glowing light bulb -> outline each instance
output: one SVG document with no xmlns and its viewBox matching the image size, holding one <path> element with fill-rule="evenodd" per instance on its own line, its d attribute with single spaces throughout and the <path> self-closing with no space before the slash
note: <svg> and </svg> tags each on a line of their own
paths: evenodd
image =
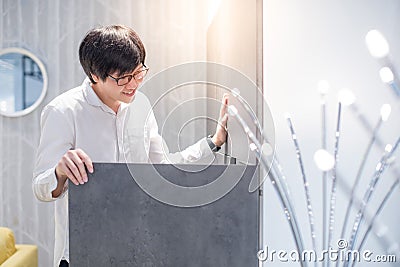
<svg viewBox="0 0 400 267">
<path fill-rule="evenodd" d="M 253 143 L 252 142 L 249 146 L 251 151 L 255 151 L 257 148 L 257 146 Z"/>
<path fill-rule="evenodd" d="M 288 112 L 284 114 L 285 119 L 291 119 L 291 117 L 290 112 L 289 114 Z"/>
<path fill-rule="evenodd" d="M 394 78 L 394 76 L 392 70 L 388 67 L 384 67 L 380 69 L 379 74 L 382 81 L 382 82 L 386 83 L 390 83 L 393 82 Z"/>
<path fill-rule="evenodd" d="M 273 150 L 272 146 L 268 143 L 263 143 L 262 148 L 261 146 L 262 154 L 265 156 L 271 156 L 273 154 Z"/>
<path fill-rule="evenodd" d="M 381 169 L 382 165 L 381 161 L 380 163 L 379 161 L 375 169 L 375 171 L 379 171 Z"/>
<path fill-rule="evenodd" d="M 320 80 L 318 83 L 318 91 L 319 91 L 321 95 L 326 95 L 328 93 L 330 86 L 328 82 L 329 81 L 324 80 Z"/>
<path fill-rule="evenodd" d="M 233 88 L 231 92 L 233 96 L 236 97 L 240 95 L 240 90 L 238 88 L 234 88 L 234 90 Z"/>
<path fill-rule="evenodd" d="M 391 113 L 391 106 L 389 104 L 385 104 L 381 106 L 380 112 L 382 121 L 387 121 Z"/>
<path fill-rule="evenodd" d="M 377 236 L 380 237 L 384 236 L 387 232 L 388 231 L 388 227 L 385 225 L 381 225 L 376 232 Z"/>
<path fill-rule="evenodd" d="M 383 35 L 377 30 L 372 30 L 367 33 L 367 34 L 365 38 L 366 43 L 369 51 L 372 56 L 376 58 L 382 58 L 387 56 L 389 52 L 389 45 L 387 41 Z"/>
<path fill-rule="evenodd" d="M 323 171 L 328 171 L 332 169 L 334 165 L 335 161 L 333 155 L 332 155 L 327 151 L 323 149 L 320 149 L 316 151 L 314 155 L 314 161 L 319 169 Z"/>
<path fill-rule="evenodd" d="M 389 153 L 390 151 L 391 153 L 392 148 L 393 148 L 391 144 L 387 144 L 385 147 L 385 151 Z"/>
<path fill-rule="evenodd" d="M 338 96 L 339 101 L 344 105 L 348 106 L 354 103 L 356 98 L 354 94 L 351 90 L 347 89 L 343 89 L 339 91 Z"/>
</svg>

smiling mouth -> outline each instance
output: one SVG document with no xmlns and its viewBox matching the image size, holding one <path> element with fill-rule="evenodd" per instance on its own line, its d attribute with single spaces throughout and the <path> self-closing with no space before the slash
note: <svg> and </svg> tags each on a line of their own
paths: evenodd
<svg viewBox="0 0 400 267">
<path fill-rule="evenodd" d="M 131 90 L 126 92 L 122 92 L 124 95 L 129 96 L 133 96 L 134 95 L 136 90 L 134 89 L 135 90 Z"/>
</svg>

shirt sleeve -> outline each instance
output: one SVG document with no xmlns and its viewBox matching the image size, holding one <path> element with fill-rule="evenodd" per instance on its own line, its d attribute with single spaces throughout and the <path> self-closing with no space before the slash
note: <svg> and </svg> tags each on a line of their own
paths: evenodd
<svg viewBox="0 0 400 267">
<path fill-rule="evenodd" d="M 39 146 L 37 150 L 35 168 L 34 168 L 32 185 L 35 196 L 42 201 L 53 201 L 57 199 L 52 197 L 52 191 L 56 189 L 57 185 L 57 179 L 55 173 L 55 169 L 58 162 L 61 158 L 69 149 L 73 148 L 73 142 L 74 138 L 72 122 L 68 120 L 67 114 L 53 106 L 46 106 L 43 110 L 41 116 L 41 134 Z M 68 187 L 68 179 L 64 185 L 63 192 L 58 198 L 63 198 Z"/>
<path fill-rule="evenodd" d="M 196 162 L 203 158 L 211 156 L 214 157 L 214 155 L 209 146 L 206 138 L 203 138 L 194 144 L 188 147 L 184 150 L 179 152 L 174 153 L 170 153 L 167 145 L 163 139 L 158 132 L 158 126 L 153 112 L 150 112 L 149 118 L 147 122 L 147 126 L 149 131 L 150 144 L 149 151 L 149 159 L 151 163 L 168 163 L 166 164 L 192 163 Z"/>
</svg>

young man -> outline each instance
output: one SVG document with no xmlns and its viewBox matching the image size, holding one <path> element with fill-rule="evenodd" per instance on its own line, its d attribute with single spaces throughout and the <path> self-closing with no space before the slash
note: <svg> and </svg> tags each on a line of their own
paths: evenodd
<svg viewBox="0 0 400 267">
<path fill-rule="evenodd" d="M 220 115 L 220 124 L 212 138 L 205 138 L 181 152 L 166 156 L 162 147 L 162 139 L 158 132 L 158 127 L 149 102 L 145 96 L 137 90 L 149 70 L 145 64 L 145 49 L 138 35 L 130 28 L 120 25 L 112 25 L 94 29 L 88 32 L 80 45 L 79 58 L 87 77 L 81 85 L 64 93 L 53 100 L 43 109 L 41 119 L 41 137 L 38 149 L 33 181 L 33 189 L 37 198 L 42 201 L 55 201 L 55 235 L 54 266 L 68 266 L 69 256 L 68 209 L 68 182 L 78 185 L 88 182 L 87 170 L 91 173 L 95 171 L 92 162 L 143 162 L 164 163 L 190 162 L 209 155 L 226 141 L 226 130 L 228 95 L 223 96 Z"/>
</svg>

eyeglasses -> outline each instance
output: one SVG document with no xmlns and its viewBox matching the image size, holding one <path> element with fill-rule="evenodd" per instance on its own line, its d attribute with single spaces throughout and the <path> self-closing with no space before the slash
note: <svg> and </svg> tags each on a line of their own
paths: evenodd
<svg viewBox="0 0 400 267">
<path fill-rule="evenodd" d="M 116 82 L 118 86 L 123 86 L 127 84 L 134 78 L 136 82 L 142 82 L 147 73 L 149 69 L 149 68 L 144 65 L 143 66 L 142 70 L 139 71 L 133 74 L 124 76 L 117 78 L 114 77 L 110 75 L 107 76 L 111 78 Z"/>
</svg>

